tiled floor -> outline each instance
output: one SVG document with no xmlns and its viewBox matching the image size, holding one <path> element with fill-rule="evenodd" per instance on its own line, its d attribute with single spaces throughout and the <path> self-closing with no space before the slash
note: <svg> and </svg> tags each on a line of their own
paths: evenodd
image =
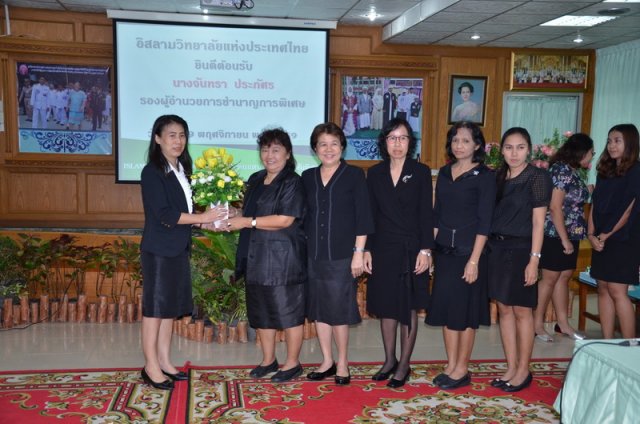
<svg viewBox="0 0 640 424">
<path fill-rule="evenodd" d="M 70 369 L 93 368 L 137 367 L 143 364 L 139 334 L 140 324 L 83 324 L 41 323 L 22 330 L 16 329 L 0 332 L 0 370 Z M 261 359 L 260 349 L 255 343 L 219 345 L 194 342 L 175 336 L 173 341 L 172 356 L 176 365 L 181 365 L 188 361 L 195 365 L 256 365 Z M 350 360 L 356 362 L 383 361 L 383 353 L 378 321 L 369 319 L 351 329 Z M 422 324 L 419 329 L 417 344 L 413 356 L 413 360 L 446 360 L 441 329 Z M 498 326 L 493 325 L 478 330 L 472 359 L 501 359 L 503 355 Z M 535 342 L 533 358 L 558 358 L 571 356 L 574 342 L 568 338 L 557 335 L 554 343 Z M 301 355 L 302 364 L 314 364 L 322 360 L 317 338 L 305 341 Z M 592 338 L 600 337 L 599 325 L 588 320 L 587 335 Z M 284 343 L 279 343 L 277 352 L 281 362 L 285 356 Z M 577 297 L 575 309 L 571 323 L 577 328 Z M 589 303 L 595 305 L 595 295 L 590 295 Z M 552 333 L 552 323 L 547 330 Z"/>
</svg>

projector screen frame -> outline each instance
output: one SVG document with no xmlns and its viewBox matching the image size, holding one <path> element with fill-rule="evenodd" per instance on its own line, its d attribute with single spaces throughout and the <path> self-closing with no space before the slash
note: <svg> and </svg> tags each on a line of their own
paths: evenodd
<svg viewBox="0 0 640 424">
<path fill-rule="evenodd" d="M 121 136 L 119 115 L 120 115 L 119 83 L 117 32 L 119 22 L 159 25 L 169 25 L 226 28 L 244 28 L 255 30 L 312 31 L 323 34 L 325 39 L 324 59 L 325 69 L 323 77 L 324 83 L 324 102 L 322 122 L 326 122 L 330 113 L 330 88 L 329 47 L 330 39 L 329 30 L 325 27 L 309 27 L 289 25 L 284 27 L 259 25 L 215 24 L 208 22 L 193 22 L 188 20 L 170 21 L 161 21 L 144 19 L 114 18 L 113 23 L 113 70 L 112 74 L 113 82 L 113 117 L 114 125 L 113 150 L 115 162 L 115 183 L 120 184 L 140 184 L 139 179 L 122 179 L 120 173 Z M 219 146 L 215 143 L 207 144 L 192 144 L 190 139 L 190 150 L 193 159 L 198 156 L 192 151 L 194 146 Z M 287 126 L 283 122 L 282 127 L 287 131 Z M 178 16 L 174 14 L 159 14 L 161 15 Z M 166 113 L 174 113 L 169 108 Z M 304 169 L 298 169 L 299 173 Z"/>
</svg>

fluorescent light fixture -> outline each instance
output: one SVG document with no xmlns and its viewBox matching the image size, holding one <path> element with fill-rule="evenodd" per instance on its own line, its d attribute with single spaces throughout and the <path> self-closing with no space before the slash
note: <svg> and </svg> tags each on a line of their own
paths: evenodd
<svg viewBox="0 0 640 424">
<path fill-rule="evenodd" d="M 566 15 L 550 21 L 540 24 L 540 26 L 548 26 L 585 27 L 589 27 L 597 25 L 611 20 L 616 19 L 616 17 L 606 16 L 582 16 Z"/>
<path fill-rule="evenodd" d="M 473 34 L 470 38 L 473 40 L 477 40 L 481 38 L 479 34 Z"/>
<path fill-rule="evenodd" d="M 602 2 L 617 3 L 640 3 L 640 0 L 605 0 Z"/>
</svg>

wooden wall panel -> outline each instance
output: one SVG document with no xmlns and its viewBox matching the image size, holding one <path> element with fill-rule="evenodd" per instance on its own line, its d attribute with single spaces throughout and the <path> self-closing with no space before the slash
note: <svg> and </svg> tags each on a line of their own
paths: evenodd
<svg viewBox="0 0 640 424">
<path fill-rule="evenodd" d="M 84 30 L 83 37 L 87 40 L 91 40 L 92 43 L 99 43 L 112 44 L 113 40 L 113 28 L 109 25 L 95 25 L 89 24 L 83 26 Z"/>
<path fill-rule="evenodd" d="M 75 36 L 74 25 L 70 23 L 42 22 L 38 21 L 30 21 L 15 19 L 11 19 L 11 31 L 13 36 L 18 36 L 36 40 L 64 42 L 71 42 L 75 41 Z"/>
<path fill-rule="evenodd" d="M 115 177 L 112 175 L 87 175 L 87 191 L 86 195 L 87 201 L 87 213 L 141 213 L 143 210 L 139 184 L 114 184 Z"/>
<path fill-rule="evenodd" d="M 8 213 L 34 212 L 73 213 L 78 213 L 77 175 L 72 173 L 66 174 L 43 174 L 13 172 L 8 174 L 7 190 Z"/>
</svg>

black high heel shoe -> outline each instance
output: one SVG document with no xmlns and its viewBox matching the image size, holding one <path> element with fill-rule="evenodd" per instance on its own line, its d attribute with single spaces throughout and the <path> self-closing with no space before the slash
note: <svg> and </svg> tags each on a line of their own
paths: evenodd
<svg viewBox="0 0 640 424">
<path fill-rule="evenodd" d="M 398 388 L 404 386 L 405 384 L 409 379 L 411 373 L 411 369 L 409 368 L 406 373 L 404 377 L 400 379 L 395 378 L 395 374 L 394 373 L 394 377 L 390 379 L 386 386 L 390 388 Z"/>
<path fill-rule="evenodd" d="M 189 379 L 189 378 L 188 374 L 182 371 L 178 371 L 177 373 L 173 374 L 170 373 L 163 370 L 162 369 L 162 373 L 169 378 L 174 381 L 185 381 Z"/>
<path fill-rule="evenodd" d="M 154 382 L 151 378 L 147 373 L 145 368 L 143 367 L 141 371 L 141 376 L 145 384 L 149 385 L 156 389 L 163 390 L 170 390 L 174 388 L 174 385 L 172 381 L 168 379 L 161 382 Z"/>
<path fill-rule="evenodd" d="M 375 373 L 371 378 L 375 381 L 381 381 L 386 380 L 393 374 L 394 374 L 397 369 L 398 365 L 398 362 L 396 361 L 393 367 L 387 371 L 385 373 L 381 370 Z"/>
</svg>

